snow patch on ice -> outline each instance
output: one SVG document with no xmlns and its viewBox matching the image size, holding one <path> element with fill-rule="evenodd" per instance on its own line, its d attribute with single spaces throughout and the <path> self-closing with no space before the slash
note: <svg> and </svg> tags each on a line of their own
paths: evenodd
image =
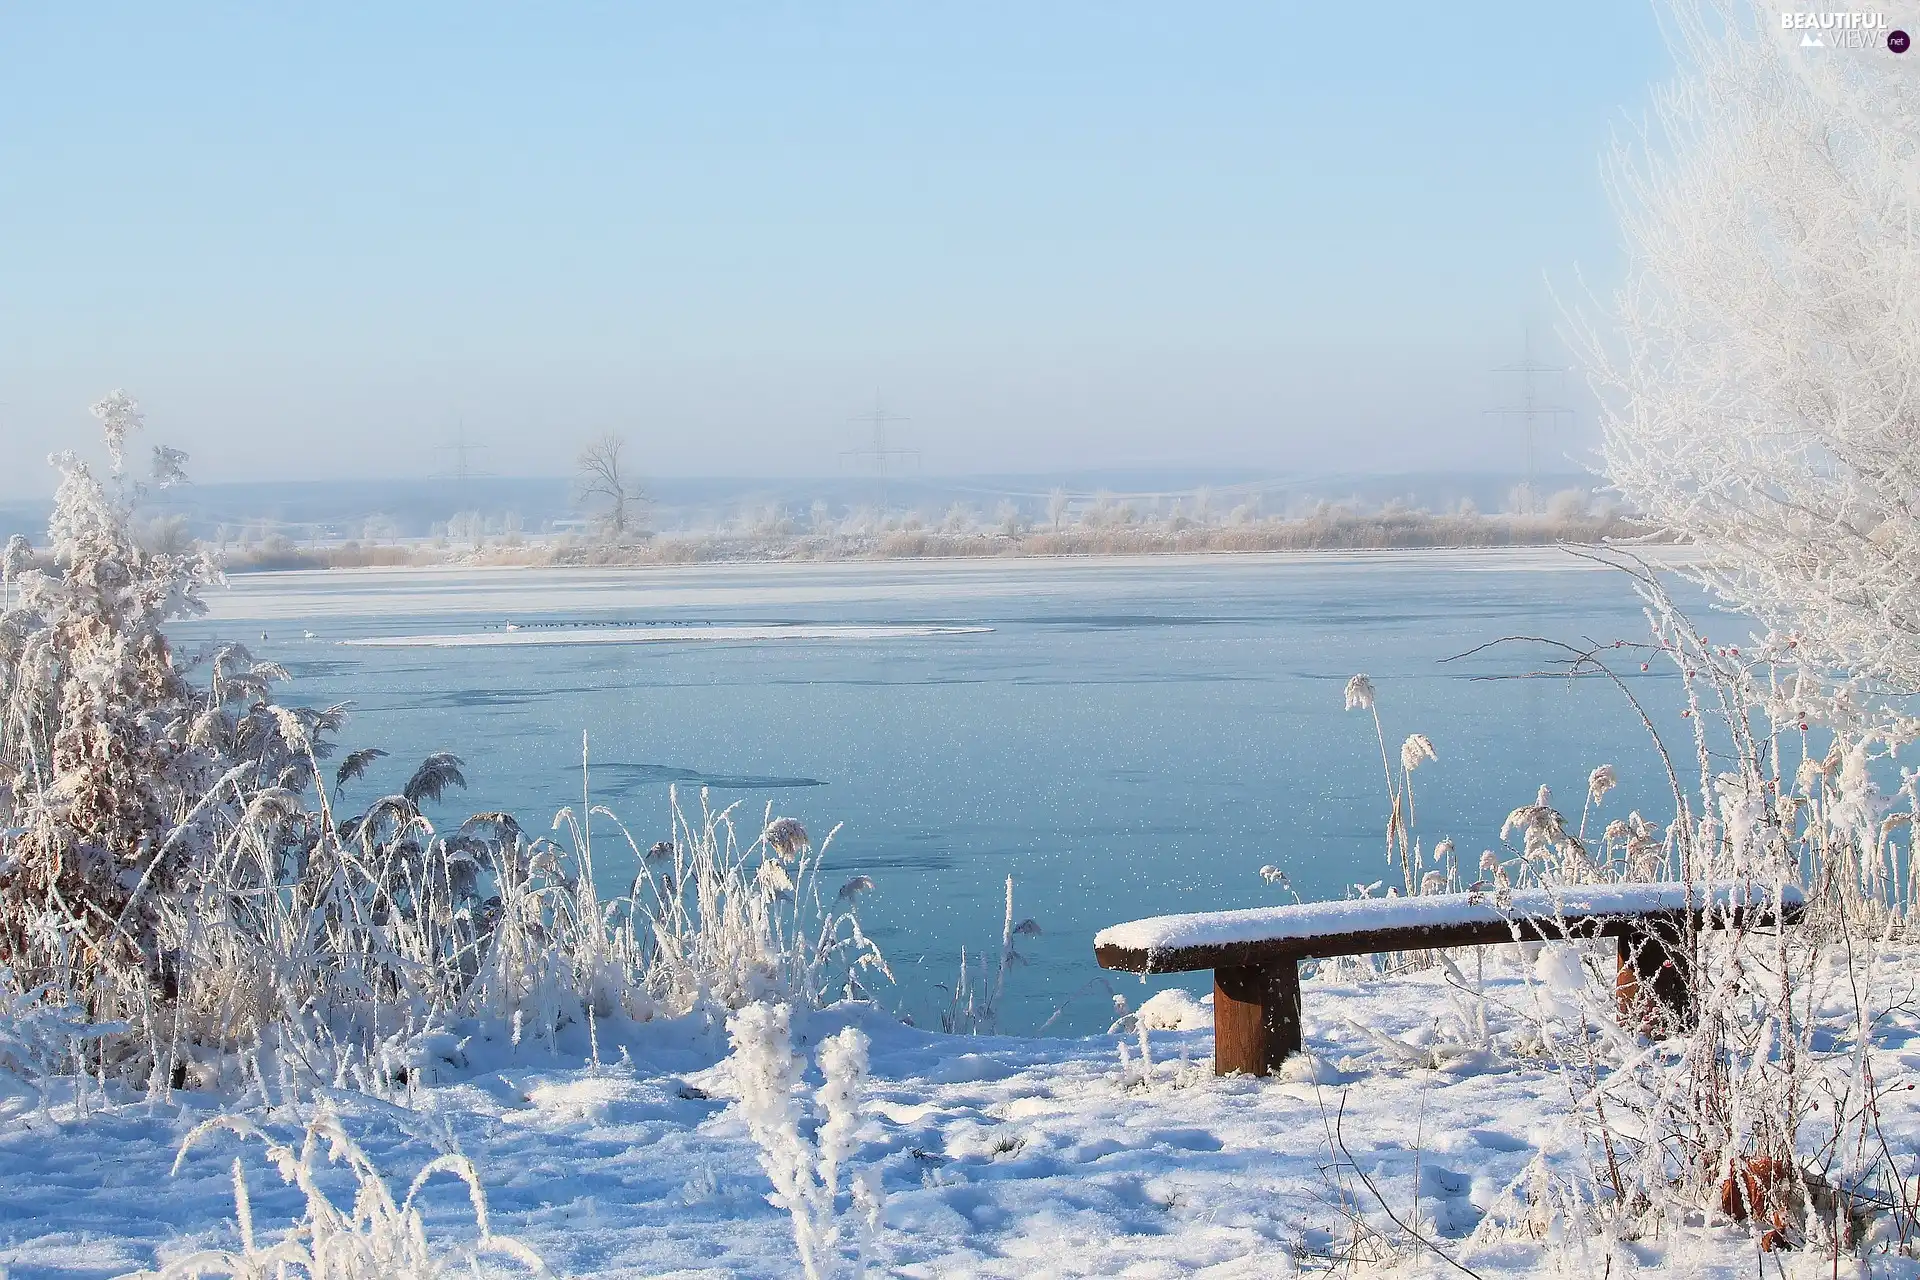
<svg viewBox="0 0 1920 1280">
<path fill-rule="evenodd" d="M 988 633 L 994 628 L 981 626 L 787 625 L 767 626 L 718 625 L 710 626 L 640 626 L 521 628 L 512 630 L 362 637 L 340 641 L 343 645 L 361 647 L 430 647 L 434 648 L 516 646 L 805 641 L 871 641 Z"/>
</svg>

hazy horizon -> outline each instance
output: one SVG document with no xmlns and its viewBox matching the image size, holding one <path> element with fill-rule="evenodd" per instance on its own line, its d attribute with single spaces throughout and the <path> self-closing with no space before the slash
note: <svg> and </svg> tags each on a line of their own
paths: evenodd
<svg viewBox="0 0 1920 1280">
<path fill-rule="evenodd" d="M 937 521 L 958 503 L 985 518 L 1009 502 L 1036 523 L 1044 523 L 1050 495 L 1057 487 L 1080 505 L 1099 498 L 1129 503 L 1144 514 L 1168 511 L 1177 500 L 1190 507 L 1203 489 L 1219 518 L 1245 502 L 1262 515 L 1298 516 L 1322 500 L 1372 512 L 1392 502 L 1417 510 L 1454 511 L 1464 499 L 1484 511 L 1505 511 L 1522 476 L 1509 472 L 1459 471 L 1281 475 L 1222 466 L 1214 468 L 1133 470 L 1093 468 L 1059 472 L 891 476 L 887 482 L 888 509 Z M 358 537 L 367 520 L 376 518 L 386 537 L 421 537 L 456 514 L 472 512 L 501 524 L 509 513 L 532 533 L 581 515 L 569 477 L 472 475 L 463 481 L 450 476 L 207 482 L 148 493 L 140 505 L 143 518 L 180 518 L 190 536 L 219 540 L 250 528 L 262 536 L 273 530 L 299 537 Z M 877 505 L 879 485 L 872 475 L 836 474 L 823 476 L 659 477 L 647 482 L 646 524 L 665 533 L 710 530 L 774 509 L 804 521 L 818 502 L 837 517 Z M 0 497 L 0 542 L 16 532 L 39 544 L 45 536 L 53 500 L 50 486 L 44 494 Z M 1594 488 L 1595 478 L 1557 469 L 1535 475 L 1543 498 L 1568 488 Z"/>
<path fill-rule="evenodd" d="M 122 387 L 147 407 L 148 440 L 186 448 L 199 481 L 426 476 L 451 469 L 453 440 L 484 446 L 470 465 L 499 474 L 563 474 L 588 436 L 623 431 L 652 476 L 835 475 L 870 436 L 855 419 L 881 401 L 928 475 L 1174 465 L 1290 471 L 1522 468 L 1518 427 L 1483 411 L 1518 398 L 1513 379 L 1489 371 L 1519 358 L 1525 329 L 1554 364 L 1552 293 L 1609 289 L 1618 259 L 1597 157 L 1667 62 L 1649 10 L 1589 1 L 1546 9 L 1501 2 L 1467 18 L 1406 3 L 1296 16 L 1259 6 L 805 11 L 338 9 L 302 14 L 96 8 L 9 12 L 0 27 L 0 495 L 43 493 L 48 452 L 94 443 L 87 403 Z M 1541 441 L 1543 470 L 1591 447 L 1590 413 Z M 1585 409 L 1573 375 L 1543 395 Z"/>
</svg>

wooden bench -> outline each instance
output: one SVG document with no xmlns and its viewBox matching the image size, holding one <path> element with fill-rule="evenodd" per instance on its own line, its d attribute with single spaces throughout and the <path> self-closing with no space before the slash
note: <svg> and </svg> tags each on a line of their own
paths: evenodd
<svg viewBox="0 0 1920 1280">
<path fill-rule="evenodd" d="M 1805 911 L 1800 890 L 1785 888 L 1776 913 L 1772 892 L 1758 888 L 1652 883 L 1437 895 L 1297 904 L 1265 908 L 1154 917 L 1104 929 L 1095 938 L 1096 958 L 1104 968 L 1147 974 L 1214 970 L 1215 1073 L 1265 1075 L 1301 1048 L 1299 960 L 1521 942 L 1612 937 L 1618 939 L 1617 999 L 1624 1017 L 1641 1018 L 1663 1009 L 1674 1025 L 1688 1025 L 1685 939 L 1693 929 L 1795 924 Z"/>
</svg>

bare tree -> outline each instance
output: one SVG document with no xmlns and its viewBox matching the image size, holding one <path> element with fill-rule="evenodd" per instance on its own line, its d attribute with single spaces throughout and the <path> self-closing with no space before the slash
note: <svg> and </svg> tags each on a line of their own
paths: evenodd
<svg viewBox="0 0 1920 1280">
<path fill-rule="evenodd" d="M 575 492 L 577 506 L 595 516 L 610 541 L 622 541 L 630 532 L 644 533 L 643 512 L 647 497 L 635 478 L 627 470 L 624 457 L 627 442 L 619 435 L 608 433 L 590 442 L 578 456 Z"/>
<path fill-rule="evenodd" d="M 1604 405 L 1605 469 L 1618 490 L 1655 525 L 1700 545 L 1707 557 L 1697 573 L 1725 599 L 1790 638 L 1800 654 L 1821 664 L 1920 690 L 1920 340 L 1920 77 L 1884 48 L 1885 30 L 1863 32 L 1867 48 L 1802 49 L 1814 42 L 1772 8 L 1739 0 L 1672 0 L 1672 41 L 1682 76 L 1655 97 L 1652 127 L 1615 157 L 1611 179 L 1626 244 L 1628 271 L 1607 326 L 1589 324 L 1578 334 Z"/>
</svg>

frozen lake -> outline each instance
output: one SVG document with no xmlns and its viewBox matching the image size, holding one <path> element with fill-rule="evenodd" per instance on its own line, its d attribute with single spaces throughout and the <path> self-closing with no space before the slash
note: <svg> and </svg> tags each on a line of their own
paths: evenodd
<svg viewBox="0 0 1920 1280">
<path fill-rule="evenodd" d="M 401 783 L 421 755 L 443 747 L 464 756 L 471 786 L 432 813 L 450 825 L 475 809 L 511 809 L 534 832 L 579 795 L 581 732 L 592 740 L 594 798 L 617 811 L 643 842 L 665 837 L 667 783 L 710 784 L 721 802 L 745 799 L 750 833 L 767 801 L 818 836 L 842 822 L 828 866 L 876 881 L 862 914 L 901 977 L 897 1003 L 925 1025 L 960 951 L 997 953 L 1003 878 L 1016 877 L 1016 910 L 1046 930 L 1021 946 L 1033 963 L 1013 975 L 1002 1026 L 1029 1031 L 1097 976 L 1090 940 L 1099 927 L 1141 915 L 1281 902 L 1257 870 L 1280 865 L 1304 897 L 1329 897 L 1389 874 L 1383 861 L 1384 785 L 1370 718 L 1343 710 L 1343 683 L 1357 671 L 1374 677 L 1391 747 L 1410 731 L 1430 735 L 1441 757 L 1416 773 L 1418 830 L 1428 845 L 1451 835 L 1471 866 L 1510 810 L 1550 783 L 1562 808 L 1578 816 L 1590 767 L 1610 761 L 1623 776 L 1604 813 L 1663 812 L 1664 789 L 1639 725 L 1616 691 L 1599 681 L 1475 679 L 1535 670 L 1543 654 L 1519 645 L 1450 664 L 1441 660 L 1504 635 L 1643 640 L 1646 629 L 1627 579 L 1554 550 L 1236 557 L 720 566 L 618 571 L 413 570 L 241 576 L 181 638 L 226 635 L 287 666 L 296 678 L 281 696 L 304 703 L 354 702 L 342 747 L 379 746 L 393 753 L 353 795 L 363 802 Z M 1073 1001 L 1057 1030 L 1104 1028 L 1108 1000 L 1098 990 Z M 623 858 L 600 869 L 610 888 L 624 888 L 634 871 Z M 1135 977 L 1108 976 L 1131 1000 L 1144 993 Z"/>
</svg>

